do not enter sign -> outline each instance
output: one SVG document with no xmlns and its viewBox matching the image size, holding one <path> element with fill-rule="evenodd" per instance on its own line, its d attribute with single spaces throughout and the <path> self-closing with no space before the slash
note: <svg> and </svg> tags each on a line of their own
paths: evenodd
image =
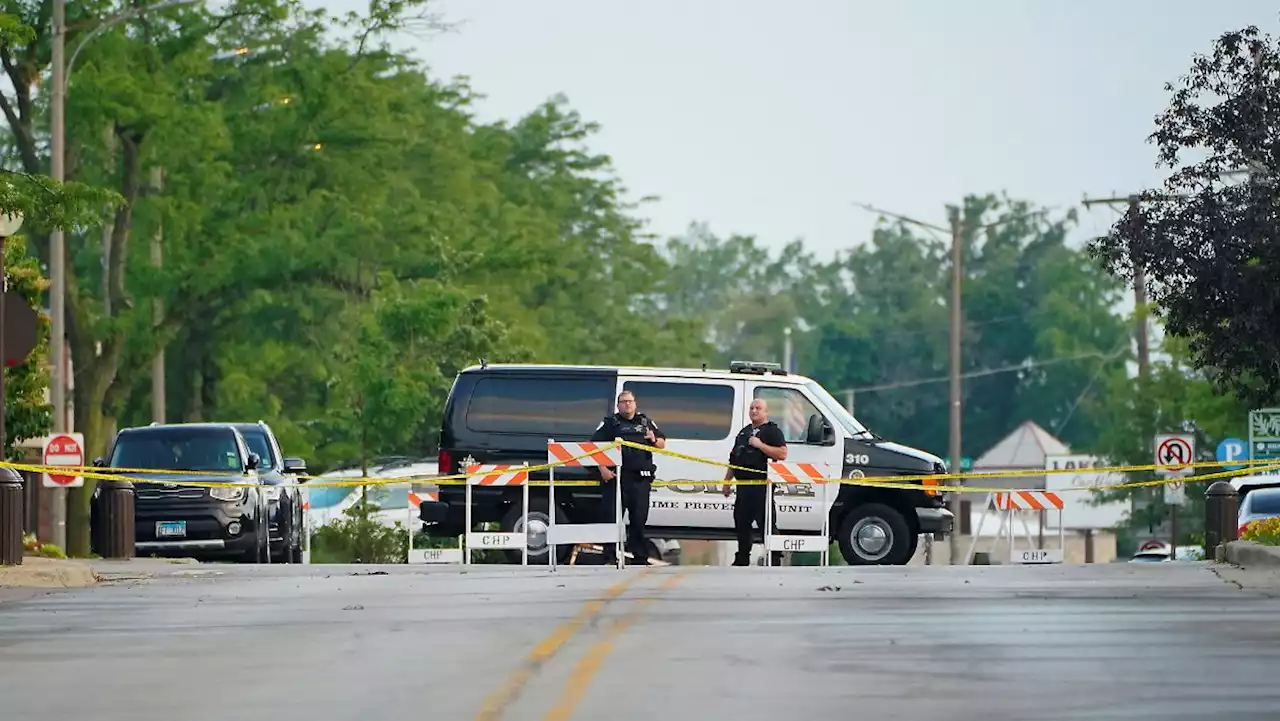
<svg viewBox="0 0 1280 721">
<path fill-rule="evenodd" d="M 84 466 L 84 446 L 83 435 L 79 433 L 59 433 L 46 437 L 43 449 L 42 466 L 57 466 L 80 467 Z M 43 486 L 59 488 L 80 487 L 84 485 L 84 477 L 74 473 L 64 474 L 45 472 L 42 476 Z"/>
</svg>

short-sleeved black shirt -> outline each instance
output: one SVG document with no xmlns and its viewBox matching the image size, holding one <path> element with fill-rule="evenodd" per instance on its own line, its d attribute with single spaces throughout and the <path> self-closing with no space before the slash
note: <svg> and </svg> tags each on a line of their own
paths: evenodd
<svg viewBox="0 0 1280 721">
<path fill-rule="evenodd" d="M 652 419 L 641 413 L 637 413 L 629 420 L 618 413 L 604 418 L 591 437 L 592 442 L 611 442 L 617 438 L 645 445 L 651 445 L 645 436 L 646 429 L 652 430 L 656 438 L 666 438 L 665 434 Z M 629 473 L 649 472 L 650 476 L 656 469 L 652 452 L 623 445 L 621 452 L 622 470 Z"/>
<path fill-rule="evenodd" d="M 780 428 L 770 420 L 757 427 L 749 423 L 737 433 L 729 459 L 731 465 L 755 469 L 752 471 L 734 470 L 734 478 L 741 480 L 766 480 L 769 459 L 762 451 L 749 445 L 749 439 L 756 434 L 764 444 L 775 447 L 785 447 L 786 443 L 784 435 Z"/>
</svg>

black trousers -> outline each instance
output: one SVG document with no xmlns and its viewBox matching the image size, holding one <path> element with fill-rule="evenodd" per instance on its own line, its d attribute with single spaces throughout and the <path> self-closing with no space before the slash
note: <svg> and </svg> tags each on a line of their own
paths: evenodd
<svg viewBox="0 0 1280 721">
<path fill-rule="evenodd" d="M 633 554 L 635 563 L 646 563 L 649 553 L 648 542 L 645 532 L 650 503 L 651 479 L 643 478 L 637 473 L 627 473 L 625 470 L 611 481 L 603 482 L 601 488 L 600 522 L 605 523 L 615 522 L 615 483 L 622 481 L 622 509 L 627 518 L 626 546 Z M 605 544 L 603 549 L 606 562 L 611 563 L 616 562 L 616 544 Z"/>
<path fill-rule="evenodd" d="M 752 535 L 753 525 L 763 533 L 765 526 L 765 514 L 767 497 L 767 487 L 763 485 L 744 485 L 737 485 L 733 512 L 734 523 L 738 544 L 734 565 L 749 565 L 753 542 Z M 777 533 L 777 520 L 775 508 L 771 532 Z M 774 552 L 775 563 L 782 555 L 778 552 Z"/>
</svg>

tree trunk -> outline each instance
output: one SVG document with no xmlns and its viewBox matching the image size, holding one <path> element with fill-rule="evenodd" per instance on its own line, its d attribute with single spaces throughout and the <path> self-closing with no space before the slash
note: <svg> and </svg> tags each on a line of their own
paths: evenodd
<svg viewBox="0 0 1280 721">
<path fill-rule="evenodd" d="M 89 458 L 104 456 L 114 433 L 121 392 L 119 370 L 125 346 L 124 329 L 119 327 L 103 340 L 101 355 L 94 353 L 95 341 L 88 304 L 80 302 L 79 287 L 72 274 L 67 275 L 68 336 L 77 368 L 76 377 L 81 380 L 74 389 L 77 426 L 84 436 Z M 128 128 L 116 126 L 116 134 L 120 141 L 121 159 L 120 190 L 125 202 L 117 211 L 112 228 L 107 276 L 110 281 L 103 291 L 112 308 L 112 317 L 121 315 L 130 305 L 125 289 L 125 267 L 132 224 L 132 211 L 141 191 L 140 146 L 144 136 Z M 90 551 L 89 507 L 96 483 L 87 478 L 84 487 L 69 492 L 67 518 L 67 553 L 73 556 L 87 556 Z"/>
</svg>

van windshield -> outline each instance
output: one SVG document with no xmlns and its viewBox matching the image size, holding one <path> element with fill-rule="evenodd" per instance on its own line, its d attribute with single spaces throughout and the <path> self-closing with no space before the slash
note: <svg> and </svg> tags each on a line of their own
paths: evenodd
<svg viewBox="0 0 1280 721">
<path fill-rule="evenodd" d="M 854 437 L 868 435 L 870 431 L 853 417 L 844 406 L 833 397 L 819 384 L 815 381 L 811 381 L 805 385 L 826 409 L 829 414 L 833 417 Z"/>
</svg>

